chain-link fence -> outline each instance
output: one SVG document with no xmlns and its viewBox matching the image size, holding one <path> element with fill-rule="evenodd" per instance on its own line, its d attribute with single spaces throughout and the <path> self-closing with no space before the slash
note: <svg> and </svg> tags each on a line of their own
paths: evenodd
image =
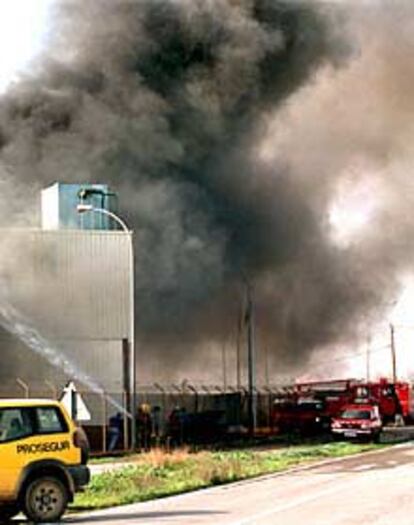
<svg viewBox="0 0 414 525">
<path fill-rule="evenodd" d="M 182 384 L 163 385 L 155 384 L 139 387 L 137 394 L 137 404 L 133 413 L 137 423 L 137 445 L 142 451 L 154 447 L 162 447 L 171 448 L 184 445 L 193 446 L 220 443 L 246 436 L 249 424 L 248 401 L 248 390 L 229 387 L 225 390 L 217 386 Z M 93 392 L 80 389 L 78 391 L 90 414 L 90 420 L 81 423 L 87 433 L 94 453 L 114 453 L 129 450 L 131 439 L 130 433 L 131 423 L 130 399 L 127 392 Z M 28 383 L 19 378 L 0 385 L 0 398 L 21 397 L 59 399 L 63 390 L 63 385 L 55 385 L 51 380 L 40 383 Z M 272 408 L 275 397 L 281 392 L 277 387 L 255 389 L 254 398 L 257 417 L 256 431 L 262 433 L 272 433 Z"/>
</svg>

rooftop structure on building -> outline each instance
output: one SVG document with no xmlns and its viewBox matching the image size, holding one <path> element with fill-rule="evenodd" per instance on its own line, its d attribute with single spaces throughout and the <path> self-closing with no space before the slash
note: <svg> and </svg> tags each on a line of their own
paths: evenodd
<svg viewBox="0 0 414 525">
<path fill-rule="evenodd" d="M 41 208 L 42 230 L 60 230 L 64 229 L 81 230 L 106 230 L 117 229 L 116 223 L 105 215 L 96 213 L 82 214 L 77 213 L 77 204 L 86 204 L 97 208 L 116 213 L 117 203 L 117 195 L 109 189 L 108 185 L 104 184 L 69 184 L 57 182 L 41 191 Z"/>
</svg>

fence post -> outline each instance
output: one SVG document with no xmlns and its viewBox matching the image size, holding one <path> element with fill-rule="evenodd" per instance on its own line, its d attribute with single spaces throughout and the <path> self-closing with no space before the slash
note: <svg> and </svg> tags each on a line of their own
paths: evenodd
<svg viewBox="0 0 414 525">
<path fill-rule="evenodd" d="M 30 397 L 30 389 L 27 383 L 25 383 L 22 379 L 18 378 L 17 377 L 16 381 L 18 385 L 22 388 L 25 394 L 25 397 L 28 398 Z"/>
<path fill-rule="evenodd" d="M 204 410 L 206 406 L 209 407 L 209 403 L 208 405 L 209 398 L 204 395 L 204 398 L 201 398 L 202 404 L 202 410 Z M 208 395 L 206 396 L 210 396 L 211 392 L 209 387 L 206 385 L 201 385 L 201 389 Z"/>
<path fill-rule="evenodd" d="M 157 441 L 157 446 L 160 447 L 162 438 L 167 439 L 167 429 L 168 425 L 167 420 L 167 395 L 166 390 L 163 386 L 158 383 L 154 383 L 153 386 L 161 392 L 161 403 L 162 407 L 160 417 L 160 427 L 159 431 L 160 431 Z"/>
<path fill-rule="evenodd" d="M 273 392 L 271 388 L 269 386 L 268 388 L 268 426 L 270 430 L 271 433 L 272 431 L 272 412 L 273 402 Z"/>
<path fill-rule="evenodd" d="M 50 380 L 45 380 L 45 384 L 49 387 L 52 393 L 52 397 L 55 399 L 59 398 L 58 397 L 57 393 L 57 389 L 54 384 L 49 381 Z"/>
<path fill-rule="evenodd" d="M 172 384 L 172 390 L 175 390 L 178 394 L 179 403 L 177 403 L 181 406 L 183 406 L 184 402 L 183 393 L 182 387 L 176 384 Z"/>
<path fill-rule="evenodd" d="M 102 395 L 103 420 L 102 429 L 102 449 L 103 453 L 107 453 L 107 397 L 105 392 L 103 392 Z"/>
<path fill-rule="evenodd" d="M 129 435 L 129 429 L 127 413 L 128 413 L 128 399 L 129 393 L 125 391 L 123 393 L 123 407 L 125 416 L 124 417 L 124 449 L 125 451 L 129 449 L 129 442 L 130 444 Z M 134 407 L 131 413 L 131 421 L 136 415 L 135 416 L 135 411 Z"/>
<path fill-rule="evenodd" d="M 192 391 L 195 397 L 194 404 L 194 409 L 195 413 L 198 413 L 198 394 L 197 390 L 193 385 L 189 384 L 187 384 L 187 386 L 188 390 Z"/>
</svg>

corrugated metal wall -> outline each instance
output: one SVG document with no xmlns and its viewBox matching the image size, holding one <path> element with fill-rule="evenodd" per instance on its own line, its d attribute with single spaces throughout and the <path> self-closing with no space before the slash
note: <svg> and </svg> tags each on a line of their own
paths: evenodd
<svg viewBox="0 0 414 525">
<path fill-rule="evenodd" d="M 31 230 L 0 230 L 0 299 L 7 300 L 38 330 L 41 335 L 63 350 L 68 357 L 75 360 L 84 371 L 93 376 L 106 390 L 119 391 L 122 386 L 122 339 L 129 337 L 129 235 L 116 231 L 53 231 Z M 29 372 L 19 358 L 22 346 L 13 342 L 13 338 L 3 336 L 0 340 L 0 375 L 36 375 L 41 382 L 43 376 L 47 379 L 50 374 L 50 367 L 45 363 L 43 367 L 40 358 L 34 356 Z"/>
</svg>

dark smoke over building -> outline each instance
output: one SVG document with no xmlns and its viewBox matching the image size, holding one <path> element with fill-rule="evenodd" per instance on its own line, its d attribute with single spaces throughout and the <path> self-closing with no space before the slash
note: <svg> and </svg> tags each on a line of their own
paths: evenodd
<svg viewBox="0 0 414 525">
<path fill-rule="evenodd" d="M 29 199 L 38 189 L 54 181 L 107 182 L 119 191 L 123 214 L 136 232 L 137 276 L 137 326 L 143 355 L 185 356 L 199 344 L 227 339 L 235 332 L 244 278 L 255 286 L 259 330 L 275 354 L 286 356 L 288 364 L 301 360 L 314 348 L 345 340 L 355 334 L 355 324 L 361 314 L 384 303 L 402 266 L 392 255 L 402 248 L 373 233 L 362 250 L 357 243 L 344 247 L 331 241 L 328 208 L 344 170 L 353 163 L 354 150 L 368 151 L 374 165 L 382 161 L 375 148 L 379 135 L 356 145 L 364 133 L 357 124 L 350 144 L 338 138 L 332 116 L 338 108 L 332 95 L 326 108 L 314 109 L 311 101 L 319 99 L 324 80 L 352 103 L 352 94 L 346 91 L 347 75 L 352 63 L 361 61 L 358 44 L 350 29 L 353 13 L 317 2 L 281 2 L 277 0 L 63 0 L 55 3 L 48 51 L 33 65 L 33 69 L 0 100 L 0 176 L 7 202 L 2 203 L 4 216 L 27 223 L 27 216 L 19 216 L 21 198 L 25 200 L 25 209 L 36 210 L 36 203 Z M 384 33 L 391 18 L 380 5 L 373 11 L 384 23 Z M 339 115 L 336 124 L 340 127 L 349 117 Z M 262 155 L 263 143 L 272 155 Z"/>
</svg>

